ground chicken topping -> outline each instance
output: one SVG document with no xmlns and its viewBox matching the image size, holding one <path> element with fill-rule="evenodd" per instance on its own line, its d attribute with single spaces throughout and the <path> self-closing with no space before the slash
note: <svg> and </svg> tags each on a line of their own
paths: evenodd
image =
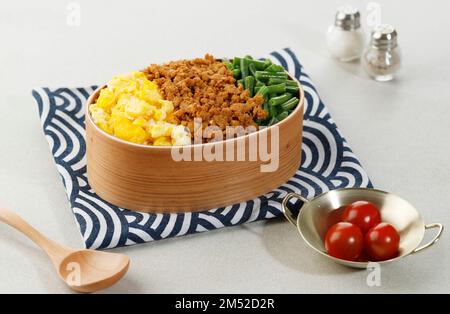
<svg viewBox="0 0 450 314">
<path fill-rule="evenodd" d="M 245 128 L 249 126 L 257 126 L 254 120 L 263 120 L 267 118 L 267 113 L 262 107 L 265 99 L 261 96 L 250 97 L 248 90 L 244 90 L 242 85 L 236 86 L 236 81 L 232 73 L 223 62 L 217 60 L 211 55 L 207 54 L 204 58 L 198 58 L 191 60 L 174 61 L 163 65 L 152 65 L 143 70 L 148 79 L 158 84 L 160 92 L 163 98 L 172 102 L 174 106 L 174 123 L 186 126 L 194 135 L 194 118 L 202 118 L 202 127 L 215 126 L 220 128 L 225 135 L 226 126 L 241 126 Z"/>
</svg>

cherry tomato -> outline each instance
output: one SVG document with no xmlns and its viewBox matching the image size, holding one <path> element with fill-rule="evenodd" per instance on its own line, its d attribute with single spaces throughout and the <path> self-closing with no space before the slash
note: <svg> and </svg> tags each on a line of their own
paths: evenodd
<svg viewBox="0 0 450 314">
<path fill-rule="evenodd" d="M 375 260 L 381 261 L 389 259 L 394 257 L 398 254 L 399 248 L 400 236 L 396 229 L 391 225 L 387 223 L 380 223 L 374 227 L 369 230 L 365 236 L 364 242 L 365 250 L 368 256 Z"/>
<path fill-rule="evenodd" d="M 352 223 L 358 226 L 361 230 L 364 235 L 367 231 L 381 222 L 381 217 L 379 211 L 375 205 L 369 202 L 363 201 L 357 201 L 345 207 L 344 211 L 341 218 L 343 221 Z"/>
<path fill-rule="evenodd" d="M 345 222 L 339 222 L 331 227 L 328 231 L 325 238 L 325 247 L 328 254 L 334 257 L 347 260 L 353 261 L 357 260 L 360 255 L 362 251 L 363 245 L 363 236 L 360 228 L 355 225 L 351 223 Z"/>
</svg>

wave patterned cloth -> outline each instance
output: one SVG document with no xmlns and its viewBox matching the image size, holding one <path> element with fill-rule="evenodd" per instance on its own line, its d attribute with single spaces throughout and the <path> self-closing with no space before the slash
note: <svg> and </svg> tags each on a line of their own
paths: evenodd
<svg viewBox="0 0 450 314">
<path fill-rule="evenodd" d="M 282 50 L 273 52 L 266 56 L 274 62 L 283 66 L 302 83 L 305 93 L 305 108 L 301 166 L 294 176 L 285 184 L 267 194 L 246 202 L 198 212 L 175 214 L 149 214 L 130 211 L 113 205 L 101 199 L 89 186 L 86 174 L 86 148 L 85 144 L 84 103 L 97 86 L 92 86 L 81 88 L 41 88 L 32 91 L 37 104 L 44 133 L 47 139 L 58 170 L 62 178 L 71 206 L 85 243 L 86 248 L 97 249 L 104 249 L 130 245 L 201 232 L 281 216 L 281 201 L 288 192 L 295 192 L 310 198 L 332 189 L 347 187 L 372 187 L 371 182 L 320 99 L 313 84 L 291 49 L 287 48 Z"/>
</svg>

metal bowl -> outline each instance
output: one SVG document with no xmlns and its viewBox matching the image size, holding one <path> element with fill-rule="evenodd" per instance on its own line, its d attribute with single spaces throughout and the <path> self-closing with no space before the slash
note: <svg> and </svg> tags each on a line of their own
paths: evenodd
<svg viewBox="0 0 450 314">
<path fill-rule="evenodd" d="M 437 242 L 442 234 L 443 230 L 443 225 L 439 223 L 425 224 L 418 211 L 409 203 L 403 199 L 393 194 L 383 191 L 375 189 L 359 188 L 346 188 L 333 190 L 320 195 L 310 200 L 308 200 L 300 195 L 293 193 L 288 194 L 284 199 L 282 203 L 282 209 L 285 216 L 292 224 L 296 226 L 300 234 L 309 246 L 324 256 L 340 264 L 351 267 L 358 268 L 367 268 L 369 261 L 349 261 L 333 257 L 327 254 L 324 245 L 324 240 L 327 230 L 334 224 L 339 222 L 344 206 L 356 201 L 366 201 L 371 202 L 379 208 L 381 216 L 383 222 L 389 223 L 397 229 L 400 235 L 400 247 L 398 256 L 392 259 L 379 262 L 377 263 L 383 264 L 395 261 L 401 258 L 421 251 L 431 246 Z M 425 230 L 434 228 L 438 228 L 437 233 L 430 242 L 420 246 L 423 239 Z M 295 198 L 300 199 L 303 203 L 298 214 L 296 216 L 288 206 L 290 201 Z"/>
</svg>

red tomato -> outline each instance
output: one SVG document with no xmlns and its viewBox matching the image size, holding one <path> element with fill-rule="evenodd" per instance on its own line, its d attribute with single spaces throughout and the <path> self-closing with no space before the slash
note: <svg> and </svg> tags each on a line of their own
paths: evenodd
<svg viewBox="0 0 450 314">
<path fill-rule="evenodd" d="M 387 223 L 380 223 L 368 231 L 364 238 L 365 251 L 372 259 L 380 261 L 389 259 L 394 257 L 398 254 L 399 248 L 400 236 L 396 229 L 391 225 Z"/>
<path fill-rule="evenodd" d="M 347 260 L 353 261 L 357 260 L 360 255 L 362 251 L 363 243 L 363 236 L 360 228 L 353 224 L 346 222 L 339 222 L 331 227 L 328 231 L 325 238 L 325 247 L 328 254 L 334 257 Z"/>
<path fill-rule="evenodd" d="M 352 223 L 358 226 L 361 230 L 364 235 L 367 231 L 381 222 L 381 217 L 379 211 L 375 205 L 369 202 L 363 201 L 357 201 L 345 207 L 344 211 L 341 217 L 343 221 Z"/>
</svg>

